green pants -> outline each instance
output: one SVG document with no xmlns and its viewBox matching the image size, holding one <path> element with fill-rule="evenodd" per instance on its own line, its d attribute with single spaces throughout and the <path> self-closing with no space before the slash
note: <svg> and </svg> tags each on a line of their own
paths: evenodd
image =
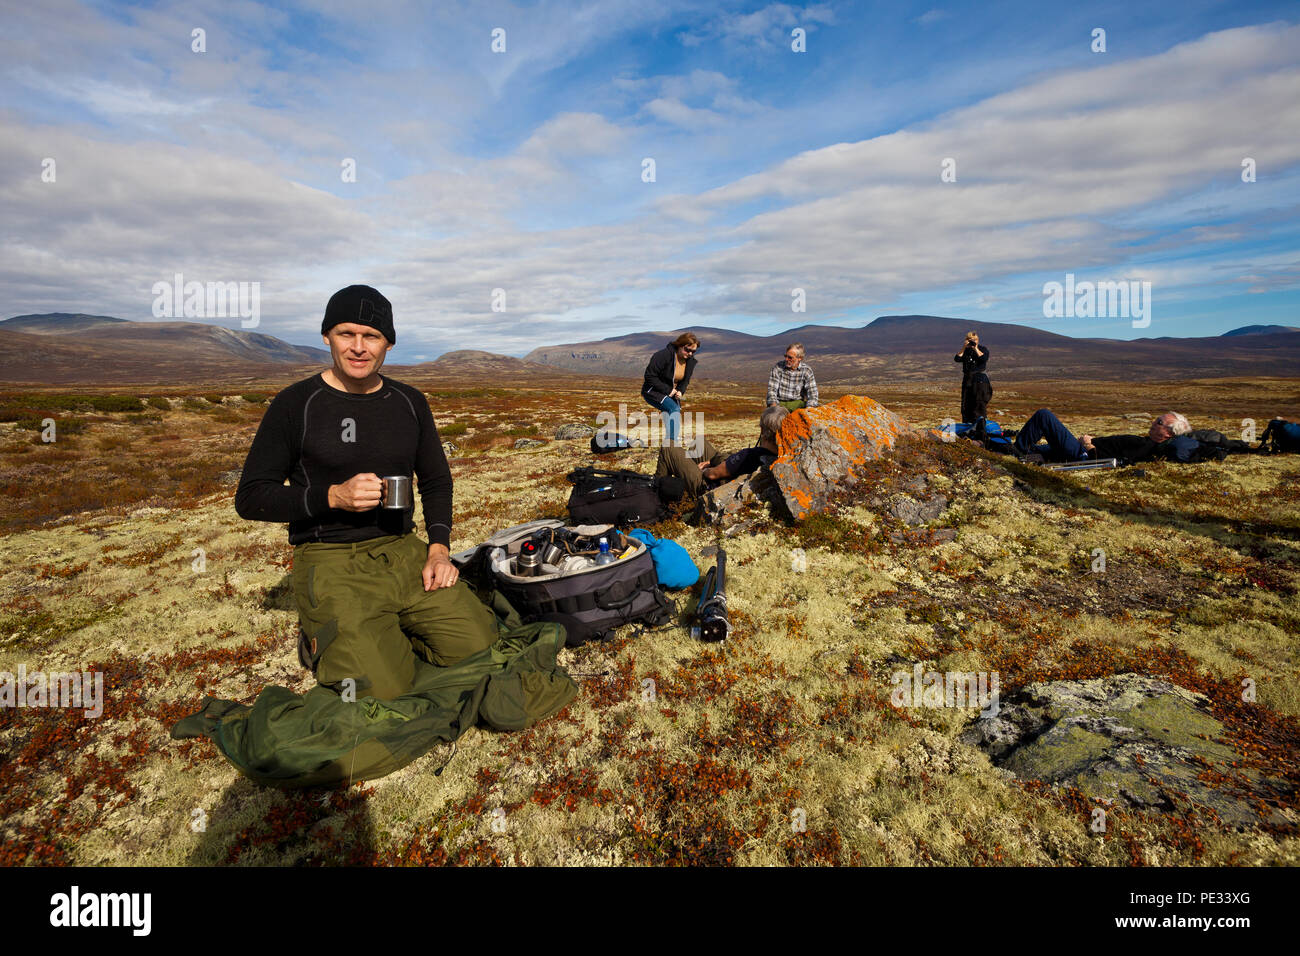
<svg viewBox="0 0 1300 956">
<path fill-rule="evenodd" d="M 300 658 L 314 673 L 319 683 L 341 692 L 348 688 L 344 680 L 355 680 L 355 696 L 392 700 L 410 689 L 415 676 L 415 655 L 435 666 L 451 665 L 489 646 L 499 637 L 495 616 L 464 583 L 425 592 L 421 573 L 427 557 L 427 547 L 414 532 L 403 536 L 383 536 L 356 543 L 306 543 L 295 546 L 292 578 L 302 631 Z"/>
<path fill-rule="evenodd" d="M 792 412 L 806 407 L 806 402 L 800 399 L 777 402 L 777 404 L 786 408 L 788 411 Z"/>
<path fill-rule="evenodd" d="M 659 450 L 656 472 L 656 477 L 674 476 L 682 478 L 686 485 L 686 494 L 696 498 L 706 489 L 706 482 L 701 473 L 699 463 L 702 459 L 710 465 L 716 465 L 724 461 L 724 456 L 706 439 L 701 438 L 702 448 L 702 458 L 691 458 L 687 449 L 680 446 L 662 445 Z"/>
</svg>

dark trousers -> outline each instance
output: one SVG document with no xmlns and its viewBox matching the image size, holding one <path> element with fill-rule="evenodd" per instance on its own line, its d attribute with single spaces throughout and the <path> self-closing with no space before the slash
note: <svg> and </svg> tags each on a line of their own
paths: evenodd
<svg viewBox="0 0 1300 956">
<path fill-rule="evenodd" d="M 1047 408 L 1041 408 L 1030 418 L 1019 432 L 1015 441 L 1015 453 L 1022 456 L 1038 450 L 1048 460 L 1071 461 L 1086 460 L 1088 456 L 1079 440 L 1062 424 L 1057 416 Z M 1035 447 L 1040 440 L 1046 440 L 1048 448 L 1045 452 Z"/>
<path fill-rule="evenodd" d="M 987 406 L 991 398 L 992 392 L 991 382 L 985 373 L 975 373 L 963 381 L 961 393 L 961 408 L 962 422 L 973 424 L 987 415 Z"/>
</svg>

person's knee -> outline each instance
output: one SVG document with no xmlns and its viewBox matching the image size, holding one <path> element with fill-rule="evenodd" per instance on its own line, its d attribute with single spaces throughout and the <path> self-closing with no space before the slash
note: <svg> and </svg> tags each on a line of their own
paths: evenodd
<svg viewBox="0 0 1300 956">
<path fill-rule="evenodd" d="M 658 453 L 655 475 L 657 477 L 662 477 L 669 476 L 674 474 L 673 462 L 667 453 L 668 448 L 661 446 Z"/>
<path fill-rule="evenodd" d="M 403 623 L 410 634 L 415 651 L 423 660 L 436 666 L 450 666 L 491 646 L 498 638 L 496 616 L 473 593 L 464 582 L 460 581 L 451 587 L 426 592 L 425 605 L 417 611 L 411 612 Z"/>
<path fill-rule="evenodd" d="M 415 677 L 415 657 L 409 643 L 399 630 L 377 634 L 364 629 L 359 632 L 340 633 L 329 645 L 321 649 L 315 672 L 318 683 L 329 687 L 342 694 L 350 691 L 356 698 L 371 697 L 388 700 L 401 696 L 410 690 Z"/>
</svg>

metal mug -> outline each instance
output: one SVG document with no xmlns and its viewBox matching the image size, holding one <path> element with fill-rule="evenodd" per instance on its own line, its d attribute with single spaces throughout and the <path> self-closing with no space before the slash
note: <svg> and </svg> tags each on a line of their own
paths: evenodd
<svg viewBox="0 0 1300 956">
<path fill-rule="evenodd" d="M 394 510 L 404 510 L 412 507 L 412 488 L 410 476 L 385 476 L 381 479 L 383 483 L 383 508 Z"/>
</svg>

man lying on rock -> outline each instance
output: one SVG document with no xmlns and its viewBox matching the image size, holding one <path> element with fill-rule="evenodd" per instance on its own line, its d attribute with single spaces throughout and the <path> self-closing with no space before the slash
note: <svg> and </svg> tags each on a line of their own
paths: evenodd
<svg viewBox="0 0 1300 956">
<path fill-rule="evenodd" d="M 300 658 L 323 686 L 386 700 L 402 696 L 414 683 L 417 656 L 435 666 L 449 666 L 491 645 L 498 638 L 495 616 L 459 578 L 449 555 L 453 481 L 427 400 L 419 390 L 378 373 L 395 342 L 391 304 L 369 286 L 354 285 L 338 291 L 327 304 L 321 330 L 334 367 L 284 389 L 271 401 L 254 438 L 235 497 L 236 512 L 244 519 L 288 523 L 289 541 L 295 546 L 292 580 L 301 627 Z M 412 508 L 381 508 L 381 476 L 409 476 L 417 475 L 429 545 L 414 534 Z"/>
<path fill-rule="evenodd" d="M 682 479 L 686 487 L 686 494 L 695 497 L 734 478 L 751 473 L 763 465 L 769 465 L 776 459 L 778 452 L 776 437 L 788 412 L 783 406 L 775 405 L 765 409 L 760 416 L 760 431 L 758 444 L 724 457 L 709 441 L 701 436 L 697 446 L 701 453 L 698 458 L 690 456 L 687 449 L 674 445 L 661 445 L 655 477 L 675 476 Z"/>
<path fill-rule="evenodd" d="M 1130 435 L 1101 436 L 1083 435 L 1076 438 L 1049 409 L 1039 408 L 1016 436 L 1014 450 L 1019 457 L 1039 453 L 1045 460 L 1069 462 L 1112 458 L 1129 463 L 1160 459 L 1182 462 L 1201 460 L 1199 456 L 1201 444 L 1191 434 L 1191 425 L 1183 415 L 1172 411 L 1155 418 L 1146 436 Z M 1039 444 L 1042 439 L 1047 445 Z"/>
</svg>

